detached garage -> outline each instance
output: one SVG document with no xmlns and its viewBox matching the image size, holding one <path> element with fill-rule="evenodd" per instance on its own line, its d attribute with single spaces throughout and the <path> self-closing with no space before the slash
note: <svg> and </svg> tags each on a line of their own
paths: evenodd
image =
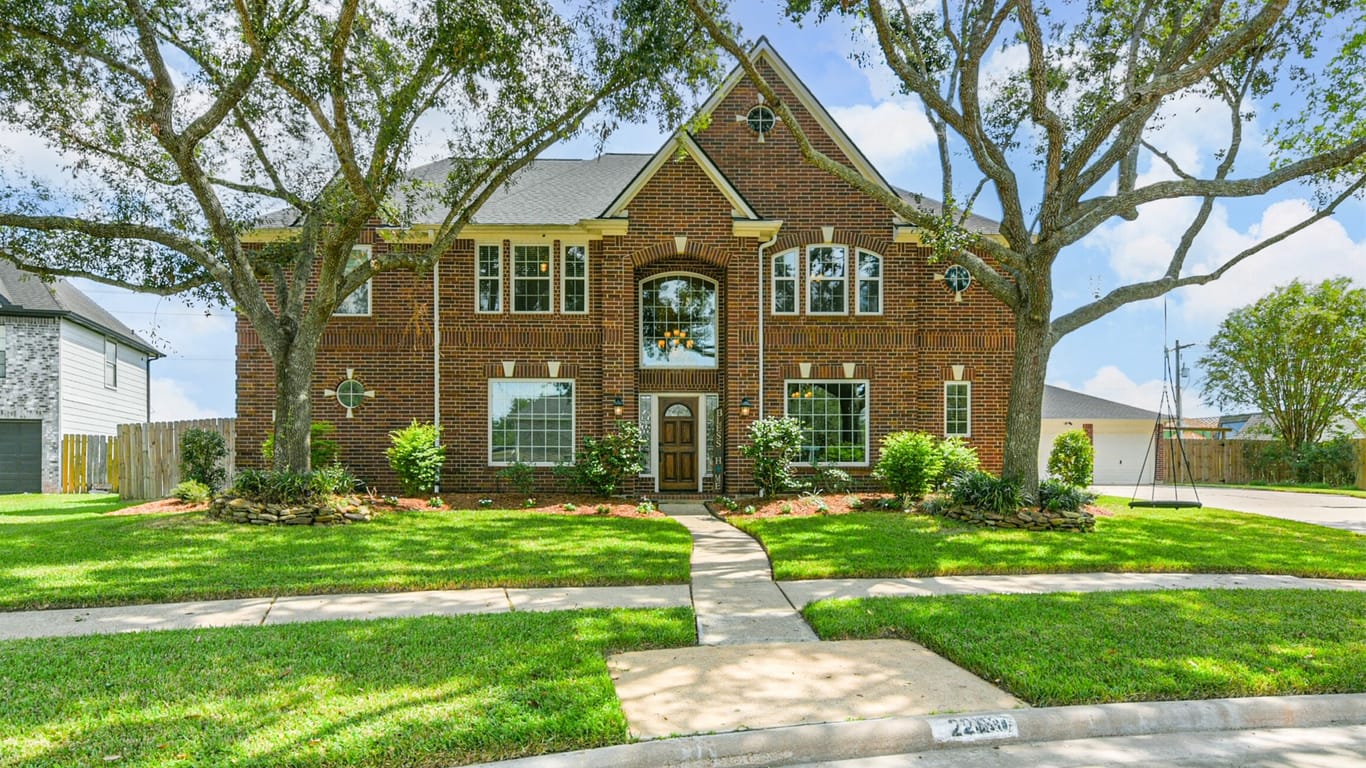
<svg viewBox="0 0 1366 768">
<path fill-rule="evenodd" d="M 1039 458 L 1040 475 L 1046 474 L 1047 461 L 1054 439 L 1063 432 L 1078 429 L 1084 430 L 1091 436 L 1095 455 L 1093 482 L 1097 484 L 1146 484 L 1152 482 L 1156 457 L 1152 453 L 1151 443 L 1158 417 L 1157 413 L 1116 402 L 1048 385 L 1044 393 Z"/>
<path fill-rule="evenodd" d="M 38 420 L 0 420 L 0 494 L 42 492 L 42 422 Z"/>
</svg>

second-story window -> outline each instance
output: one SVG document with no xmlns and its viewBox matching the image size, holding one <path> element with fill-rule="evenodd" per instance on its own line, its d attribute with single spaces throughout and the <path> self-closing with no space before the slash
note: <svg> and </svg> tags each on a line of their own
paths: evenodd
<svg viewBox="0 0 1366 768">
<path fill-rule="evenodd" d="M 882 310 L 883 299 L 882 290 L 882 258 L 876 254 L 866 251 L 858 251 L 857 283 L 856 289 L 857 301 L 857 312 L 861 314 L 880 314 Z"/>
<path fill-rule="evenodd" d="M 104 384 L 106 388 L 113 389 L 117 387 L 117 344 L 113 340 L 105 338 L 104 343 Z"/>
<path fill-rule="evenodd" d="M 846 249 L 842 246 L 821 245 L 808 247 L 808 283 L 807 310 L 809 314 L 847 314 L 847 306 Z"/>
<path fill-rule="evenodd" d="M 794 250 L 774 256 L 772 262 L 772 314 L 797 314 L 798 252 Z"/>
<path fill-rule="evenodd" d="M 563 249 L 562 282 L 562 311 L 566 313 L 586 313 L 588 309 L 588 248 L 583 245 L 564 245 Z"/>
<path fill-rule="evenodd" d="M 514 245 L 512 255 L 512 288 L 513 312 L 524 313 L 547 313 L 552 311 L 552 287 L 551 250 L 549 245 Z"/>
<path fill-rule="evenodd" d="M 353 292 L 341 300 L 333 314 L 337 316 L 369 316 L 372 310 L 371 297 L 372 280 L 368 280 Z M 371 258 L 371 247 L 367 245 L 354 246 L 347 260 L 345 273 L 349 274 L 352 270 L 360 266 Z"/>
<path fill-rule="evenodd" d="M 477 262 L 476 311 L 488 313 L 501 312 L 502 271 L 501 245 L 479 245 L 477 249 Z"/>
</svg>

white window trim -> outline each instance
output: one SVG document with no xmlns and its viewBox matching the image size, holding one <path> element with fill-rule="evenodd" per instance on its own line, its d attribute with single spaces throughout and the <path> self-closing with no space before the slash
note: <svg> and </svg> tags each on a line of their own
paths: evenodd
<svg viewBox="0 0 1366 768">
<path fill-rule="evenodd" d="M 972 383 L 968 381 L 948 381 L 944 383 L 943 406 L 943 432 L 946 437 L 959 437 L 968 438 L 972 437 L 973 411 Z M 948 428 L 949 416 L 948 400 L 950 386 L 965 386 L 967 390 L 967 431 L 962 433 L 950 433 Z"/>
<path fill-rule="evenodd" d="M 770 313 L 774 316 L 795 316 L 800 314 L 801 306 L 801 268 L 802 262 L 800 249 L 792 249 L 772 256 L 770 263 Z M 776 286 L 780 280 L 793 282 L 793 309 L 789 311 L 781 311 L 777 309 L 776 304 L 777 291 Z M 779 278 L 776 272 L 776 264 L 778 260 L 792 255 L 795 263 L 792 276 Z"/>
<path fill-rule="evenodd" d="M 885 305 L 884 285 L 885 275 L 885 259 L 881 254 L 865 249 L 857 249 L 855 253 L 855 284 L 853 296 L 855 314 L 869 316 L 878 316 L 883 314 Z M 861 310 L 861 288 L 863 283 L 876 282 L 878 289 L 878 310 L 874 312 Z M 874 257 L 878 262 L 878 278 L 863 278 L 858 262 L 864 254 Z"/>
<path fill-rule="evenodd" d="M 868 467 L 871 463 L 871 425 L 873 409 L 872 390 L 869 380 L 865 379 L 784 379 L 783 386 L 784 415 L 788 417 L 792 398 L 788 396 L 788 386 L 793 383 L 802 384 L 863 384 L 865 388 L 865 400 L 867 407 L 867 415 L 864 426 L 864 453 L 865 459 L 861 462 L 820 462 L 823 466 L 846 467 Z M 798 460 L 792 463 L 797 466 L 815 466 L 812 462 Z"/>
<path fill-rule="evenodd" d="M 118 342 L 105 336 L 103 352 L 103 374 L 104 388 L 117 391 L 118 381 Z M 112 362 L 109 353 L 112 348 L 113 354 Z"/>
<path fill-rule="evenodd" d="M 806 247 L 806 302 L 807 316 L 849 316 L 850 261 L 849 257 L 850 249 L 842 244 L 830 243 L 812 244 Z M 843 249 L 844 275 L 841 279 L 843 283 L 843 311 L 813 311 L 812 292 L 812 286 L 814 281 L 810 272 L 812 263 L 811 250 L 818 248 Z"/>
<path fill-rule="evenodd" d="M 577 403 L 578 391 L 576 379 L 553 378 L 490 378 L 486 390 L 487 397 L 485 404 L 486 439 L 488 467 L 502 467 L 513 466 L 516 462 L 495 462 L 493 458 L 492 431 L 493 418 L 491 411 L 493 389 L 497 384 L 516 383 L 568 383 L 572 385 L 570 457 L 566 461 L 573 462 L 577 446 Z M 533 467 L 551 467 L 558 466 L 557 462 L 520 462 Z"/>
<path fill-rule="evenodd" d="M 475 280 L 474 303 L 474 311 L 478 314 L 500 314 L 504 313 L 503 294 L 503 267 L 504 263 L 502 243 L 483 242 L 485 243 L 476 243 L 474 254 L 474 274 Z M 496 280 L 498 286 L 497 295 L 497 309 L 491 310 L 480 310 L 480 283 L 485 280 Z M 496 277 L 481 277 L 479 272 L 480 266 L 481 250 L 485 248 L 496 248 L 498 252 Z"/>
<path fill-rule="evenodd" d="M 509 252 L 509 276 L 510 280 L 509 311 L 514 314 L 527 315 L 540 315 L 553 314 L 555 310 L 555 302 L 554 289 L 556 281 L 556 270 L 554 248 L 544 243 L 512 243 Z M 517 310 L 516 305 L 516 287 L 518 280 L 547 280 L 550 291 L 548 306 L 547 310 Z M 546 247 L 548 251 L 547 265 L 548 273 L 545 278 L 536 277 L 530 278 L 519 278 L 516 273 L 516 251 L 517 247 Z"/>
<path fill-rule="evenodd" d="M 365 282 L 366 307 L 364 312 L 348 312 L 334 311 L 333 317 L 368 317 L 373 315 L 373 277 Z M 354 245 L 348 255 L 346 264 L 349 264 L 354 257 L 358 257 L 362 260 L 369 261 L 372 257 L 372 245 Z M 347 296 L 343 301 L 349 300 L 354 293 Z"/>
<path fill-rule="evenodd" d="M 588 242 L 561 242 L 560 255 L 562 262 L 560 284 L 561 310 L 563 314 L 578 315 L 585 315 L 590 313 L 591 306 L 590 291 L 590 248 Z M 568 277 L 564 262 L 567 258 L 567 251 L 568 247 L 582 247 L 584 255 L 584 274 L 582 278 Z M 567 294 L 565 287 L 568 282 L 580 280 L 584 283 L 584 310 L 567 310 Z"/>
<path fill-rule="evenodd" d="M 0 325 L 0 379 L 7 378 L 8 360 L 8 349 L 7 342 L 8 330 L 7 326 Z"/>
<path fill-rule="evenodd" d="M 719 370 L 721 352 L 720 325 L 721 308 L 720 303 L 720 287 L 718 281 L 704 275 L 693 272 L 681 271 L 671 271 L 651 275 L 638 281 L 635 290 L 637 326 L 638 367 L 643 370 Z M 700 279 L 712 284 L 717 302 L 716 315 L 713 321 L 714 333 L 717 345 L 717 353 L 711 365 L 651 365 L 646 363 L 643 346 L 644 332 L 644 324 L 643 309 L 640 304 L 642 297 L 642 288 L 644 283 L 670 276 L 682 276 Z"/>
</svg>

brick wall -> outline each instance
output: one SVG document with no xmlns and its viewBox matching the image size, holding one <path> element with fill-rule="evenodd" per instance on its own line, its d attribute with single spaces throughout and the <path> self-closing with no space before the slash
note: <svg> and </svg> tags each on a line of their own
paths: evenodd
<svg viewBox="0 0 1366 768">
<path fill-rule="evenodd" d="M 0 316 L 0 322 L 5 328 L 6 376 L 0 379 L 0 420 L 37 420 L 42 422 L 42 492 L 55 493 L 60 491 L 59 375 L 60 321 L 55 318 Z"/>
</svg>

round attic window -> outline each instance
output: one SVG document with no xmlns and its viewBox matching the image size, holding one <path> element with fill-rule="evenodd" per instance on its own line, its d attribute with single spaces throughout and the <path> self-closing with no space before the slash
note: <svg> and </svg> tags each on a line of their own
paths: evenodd
<svg viewBox="0 0 1366 768">
<path fill-rule="evenodd" d="M 960 265 L 952 265 L 945 271 L 944 280 L 949 289 L 956 293 L 962 293 L 970 286 L 972 279 L 970 272 L 964 267 Z"/>
<path fill-rule="evenodd" d="M 749 111 L 746 119 L 749 128 L 753 131 L 761 135 L 765 134 L 771 131 L 775 124 L 776 120 L 774 113 L 771 109 L 763 105 L 757 105 Z"/>
<path fill-rule="evenodd" d="M 340 404 L 348 410 L 356 408 L 362 403 L 365 396 L 365 388 L 360 381 L 353 379 L 346 379 L 339 383 L 336 392 L 336 397 Z"/>
</svg>

